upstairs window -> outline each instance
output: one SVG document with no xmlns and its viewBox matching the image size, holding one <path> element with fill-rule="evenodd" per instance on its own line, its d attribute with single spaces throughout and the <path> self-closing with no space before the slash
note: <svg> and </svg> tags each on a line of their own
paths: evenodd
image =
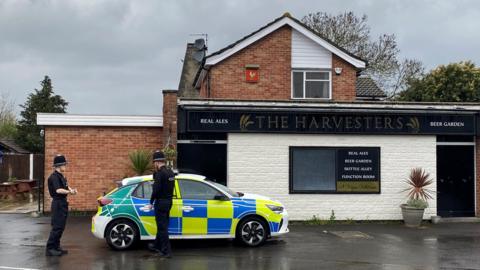
<svg viewBox="0 0 480 270">
<path fill-rule="evenodd" d="M 292 73 L 292 98 L 297 99 L 331 99 L 331 72 L 327 71 L 309 71 L 293 70 Z"/>
</svg>

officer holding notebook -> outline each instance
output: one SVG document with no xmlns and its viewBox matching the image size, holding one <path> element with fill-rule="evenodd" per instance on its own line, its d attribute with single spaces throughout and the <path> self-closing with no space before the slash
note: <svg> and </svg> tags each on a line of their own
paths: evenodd
<svg viewBox="0 0 480 270">
<path fill-rule="evenodd" d="M 174 186 L 174 180 L 175 176 L 173 171 L 165 165 L 165 157 L 163 152 L 156 150 L 153 155 L 153 160 L 155 171 L 153 175 L 154 181 L 152 195 L 150 201 L 149 209 L 154 208 L 157 227 L 157 232 L 155 241 L 148 246 L 150 250 L 157 253 L 160 257 L 171 258 L 171 249 L 168 232 L 170 211 L 172 206 L 172 202 Z"/>
</svg>

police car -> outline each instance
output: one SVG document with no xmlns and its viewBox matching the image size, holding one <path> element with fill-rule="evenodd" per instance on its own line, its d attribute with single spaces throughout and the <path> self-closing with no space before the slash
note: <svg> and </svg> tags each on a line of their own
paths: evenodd
<svg viewBox="0 0 480 270">
<path fill-rule="evenodd" d="M 268 238 L 288 233 L 288 213 L 280 202 L 258 195 L 235 192 L 223 185 L 208 180 L 203 176 L 192 174 L 177 174 L 175 180 L 174 197 L 170 214 L 169 231 L 170 239 L 197 239 L 230 238 L 252 247 L 262 245 Z M 98 199 L 99 206 L 98 211 L 92 219 L 92 233 L 99 238 L 104 238 L 110 247 L 117 250 L 124 250 L 133 246 L 140 240 L 154 240 L 156 233 L 156 226 L 154 210 L 147 207 L 152 191 L 153 180 L 151 175 L 122 179 L 122 186 L 113 190 L 108 194 Z"/>
</svg>

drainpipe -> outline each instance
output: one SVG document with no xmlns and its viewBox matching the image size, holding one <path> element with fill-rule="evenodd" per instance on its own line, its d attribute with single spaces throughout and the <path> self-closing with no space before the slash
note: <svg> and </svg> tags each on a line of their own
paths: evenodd
<svg viewBox="0 0 480 270">
<path fill-rule="evenodd" d="M 211 89 L 210 88 L 210 74 L 208 69 L 206 69 L 207 75 L 207 98 L 210 98 L 211 92 L 210 94 Z"/>
<path fill-rule="evenodd" d="M 40 178 L 38 180 L 38 185 L 37 183 L 38 189 L 38 213 L 44 215 L 44 190 L 43 186 L 44 184 L 45 170 L 44 172 Z M 43 162 L 43 167 L 45 167 L 45 162 L 46 158 L 45 151 L 45 128 L 43 125 L 41 128 L 40 135 L 42 136 L 43 140 L 44 155 Z M 41 197 L 41 202 L 40 200 Z"/>
</svg>

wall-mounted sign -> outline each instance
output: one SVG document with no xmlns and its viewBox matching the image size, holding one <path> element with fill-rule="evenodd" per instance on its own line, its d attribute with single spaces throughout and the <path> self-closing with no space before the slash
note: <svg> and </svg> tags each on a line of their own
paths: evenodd
<svg viewBox="0 0 480 270">
<path fill-rule="evenodd" d="M 186 112 L 185 127 L 187 132 L 265 132 L 288 133 L 333 133 L 362 134 L 434 134 L 471 135 L 475 134 L 475 116 L 471 114 L 458 114 L 418 113 L 414 114 L 406 113 L 347 113 L 288 111 L 290 112 L 268 111 L 200 111 L 192 110 Z"/>
<path fill-rule="evenodd" d="M 246 82 L 255 83 L 259 81 L 260 74 L 259 73 L 259 69 L 247 68 L 245 70 L 245 78 Z"/>
<path fill-rule="evenodd" d="M 373 148 L 361 147 L 355 148 L 341 148 L 337 149 L 337 192 L 358 193 L 380 193 L 380 148 L 376 147 Z"/>
</svg>

